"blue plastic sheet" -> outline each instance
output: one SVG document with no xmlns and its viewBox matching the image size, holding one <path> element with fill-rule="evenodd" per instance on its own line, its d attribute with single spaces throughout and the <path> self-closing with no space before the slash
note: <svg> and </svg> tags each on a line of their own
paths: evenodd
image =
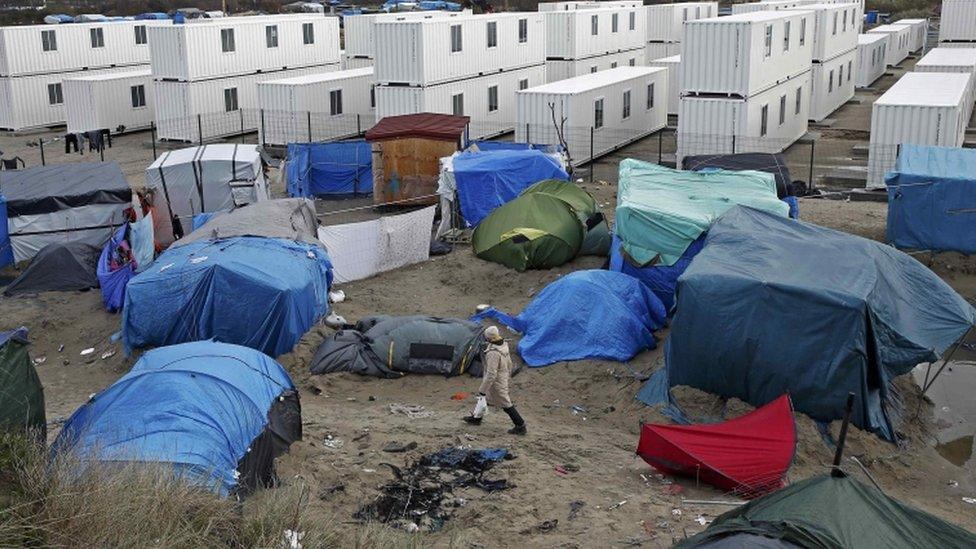
<svg viewBox="0 0 976 549">
<path fill-rule="evenodd" d="M 671 311 L 674 304 L 674 295 L 679 277 L 687 268 L 696 255 L 700 252 L 704 245 L 705 233 L 691 243 L 678 260 L 671 267 L 667 265 L 639 267 L 628 260 L 624 255 L 619 237 L 614 233 L 611 248 L 611 253 L 609 261 L 609 270 L 624 273 L 637 279 L 652 291 L 661 301 L 667 311 Z"/>
<path fill-rule="evenodd" d="M 131 261 L 114 270 L 111 269 L 110 259 L 125 239 L 129 224 L 127 223 L 118 228 L 103 248 L 97 266 L 96 273 L 99 283 L 105 308 L 110 312 L 116 312 L 122 309 L 125 301 L 125 295 L 127 284 L 135 275 L 135 264 Z"/>
<path fill-rule="evenodd" d="M 465 152 L 455 157 L 453 165 L 460 207 L 463 218 L 470 226 L 475 226 L 496 208 L 514 199 L 526 188 L 537 182 L 548 179 L 568 180 L 568 175 L 555 159 L 538 150 L 497 150 L 486 152 Z"/>
<path fill-rule="evenodd" d="M 217 212 L 202 212 L 194 215 L 192 219 L 192 227 L 191 232 L 195 231 L 207 223 Z"/>
<path fill-rule="evenodd" d="M 129 281 L 123 316 L 123 340 L 127 350 L 148 346 L 157 346 L 211 339 L 248 346 L 275 357 L 290 351 L 305 332 L 328 311 L 328 291 L 332 281 L 332 266 L 326 253 L 317 246 L 287 240 L 252 237 L 237 237 L 224 240 L 195 242 L 168 250 L 158 257 L 151 268 Z"/>
<path fill-rule="evenodd" d="M 330 143 L 293 143 L 288 145 L 287 155 L 286 188 L 290 197 L 347 197 L 368 195 L 372 193 L 372 154 L 370 144 L 362 140 Z"/>
<path fill-rule="evenodd" d="M 6 201 L 4 195 L 0 192 L 0 269 L 14 263 L 14 258 L 13 251 L 9 236 Z"/>
<path fill-rule="evenodd" d="M 945 251 L 956 251 L 967 254 L 976 254 L 976 150 L 969 149 L 906 145 L 901 146 L 895 168 L 885 178 L 888 194 L 887 241 L 900 248 Z"/>
<path fill-rule="evenodd" d="M 670 386 L 687 385 L 725 397 L 735 397 L 759 407 L 789 391 L 796 409 L 821 422 L 843 418 L 848 391 L 856 395 L 853 424 L 889 440 L 894 440 L 892 395 L 888 386 L 895 377 L 910 372 L 918 363 L 934 361 L 976 322 L 976 310 L 942 280 L 916 260 L 894 248 L 867 239 L 744 207 L 732 208 L 711 225 L 702 250 L 678 280 L 675 314 L 664 351 Z"/>
<path fill-rule="evenodd" d="M 558 362 L 584 359 L 629 360 L 639 352 L 656 347 L 653 332 L 664 325 L 666 318 L 664 306 L 656 296 L 636 279 L 622 273 L 600 270 L 587 270 L 570 273 L 546 286 L 516 318 L 491 308 L 471 317 L 475 321 L 490 318 L 524 334 L 517 348 L 526 364 L 533 367 L 544 366 Z"/>
<path fill-rule="evenodd" d="M 557 151 L 557 147 L 552 145 L 501 141 L 480 140 L 469 142 L 469 148 L 475 145 L 480 152 L 502 151 L 525 150 L 537 150 L 548 153 L 553 153 Z"/>
<path fill-rule="evenodd" d="M 70 452 L 83 463 L 99 461 L 171 464 L 180 475 L 197 484 L 226 496 L 236 488 L 239 462 L 268 424 L 268 413 L 276 399 L 284 392 L 294 390 L 294 385 L 285 370 L 275 361 L 259 352 L 241 346 L 205 341 L 159 348 L 145 353 L 130 372 L 78 409 L 66 422 L 52 448 L 52 455 Z"/>
<path fill-rule="evenodd" d="M 130 224 L 129 235 L 129 239 L 132 249 L 132 253 L 136 263 L 135 268 L 136 274 L 145 270 L 153 263 L 155 255 L 155 244 L 153 220 L 152 217 L 147 216 L 136 222 Z"/>
</svg>

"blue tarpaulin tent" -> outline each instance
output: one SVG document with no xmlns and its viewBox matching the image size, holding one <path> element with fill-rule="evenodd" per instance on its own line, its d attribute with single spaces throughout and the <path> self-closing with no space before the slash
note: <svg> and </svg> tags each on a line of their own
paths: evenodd
<svg viewBox="0 0 976 549">
<path fill-rule="evenodd" d="M 151 267 L 130 280 L 126 290 L 122 333 L 126 349 L 211 339 L 248 346 L 274 357 L 290 351 L 300 338 L 317 320 L 328 312 L 327 294 L 332 281 L 332 266 L 326 254 L 319 246 L 287 240 L 244 236 L 212 241 L 200 241 L 169 249 L 157 258 Z"/>
<path fill-rule="evenodd" d="M 705 233 L 690 244 L 677 261 L 672 265 L 654 265 L 642 267 L 636 265 L 627 258 L 624 253 L 621 240 L 615 234 L 612 240 L 609 263 L 609 270 L 624 273 L 637 279 L 654 292 L 661 301 L 667 311 L 671 311 L 674 304 L 674 295 L 679 277 L 687 268 L 696 255 L 700 252 L 704 245 Z"/>
<path fill-rule="evenodd" d="M 130 225 L 126 223 L 117 229 L 103 248 L 97 266 L 96 273 L 101 290 L 104 305 L 107 311 L 114 312 L 121 310 L 124 304 L 125 290 L 129 280 L 135 276 L 135 263 L 131 260 L 112 270 L 111 265 L 113 256 L 118 256 L 117 250 L 126 245 L 126 234 Z"/>
<path fill-rule="evenodd" d="M 824 423 L 842 418 L 848 392 L 856 394 L 853 424 L 894 441 L 893 408 L 889 382 L 923 362 L 933 362 L 976 323 L 976 310 L 942 280 L 916 260 L 898 250 L 871 240 L 744 207 L 735 207 L 712 224 L 702 250 L 677 282 L 676 311 L 665 347 L 666 368 L 651 379 L 638 397 L 646 403 L 656 403 L 654 388 L 662 386 L 660 376 L 667 375 L 669 386 L 687 385 L 725 397 L 735 397 L 759 407 L 789 392 L 796 409 Z"/>
<path fill-rule="evenodd" d="M 956 251 L 968 254 L 976 254 L 976 151 L 970 149 L 909 145 L 901 145 L 895 168 L 885 178 L 888 194 L 887 240 L 899 248 L 920 249 L 938 251 Z"/>
<path fill-rule="evenodd" d="M 488 152 L 465 152 L 454 157 L 453 167 L 462 216 L 469 225 L 475 226 L 496 208 L 514 199 L 525 189 L 537 182 L 548 179 L 568 180 L 568 175 L 555 159 L 538 150 L 497 150 Z"/>
<path fill-rule="evenodd" d="M 89 462 L 158 463 L 172 465 L 177 474 L 191 482 L 225 495 L 244 492 L 274 479 L 274 458 L 284 452 L 292 442 L 301 438 L 300 409 L 297 392 L 286 371 L 274 360 L 259 352 L 241 346 L 203 341 L 160 348 L 145 353 L 127 374 L 79 408 L 65 424 L 52 448 L 52 455 L 68 455 L 79 460 L 82 467 Z"/>
<path fill-rule="evenodd" d="M 7 217 L 6 197 L 0 192 L 0 269 L 1 269 L 14 262 L 13 251 L 9 236 Z"/>
<path fill-rule="evenodd" d="M 354 141 L 327 143 L 293 143 L 288 145 L 287 155 L 286 188 L 289 196 L 306 198 L 317 197 L 347 197 L 368 195 L 372 193 L 372 156 L 370 144 L 362 140 Z"/>
<path fill-rule="evenodd" d="M 523 334 L 517 349 L 527 365 L 537 367 L 564 361 L 588 359 L 628 360 L 643 350 L 656 347 L 653 332 L 664 325 L 666 312 L 659 299 L 636 279 L 620 273 L 601 270 L 586 270 L 571 273 L 558 279 L 545 287 L 516 318 L 494 309 L 488 309 L 471 318 L 476 321 L 486 318 L 491 318 Z"/>
</svg>

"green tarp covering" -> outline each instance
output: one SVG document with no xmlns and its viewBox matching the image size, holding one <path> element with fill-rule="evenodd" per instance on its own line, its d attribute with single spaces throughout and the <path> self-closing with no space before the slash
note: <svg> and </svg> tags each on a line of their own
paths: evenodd
<svg viewBox="0 0 976 549">
<path fill-rule="evenodd" d="M 878 490 L 849 477 L 822 475 L 802 481 L 721 515 L 705 531 L 678 544 L 682 548 L 711 546 L 715 541 L 742 533 L 758 534 L 809 548 L 879 549 L 958 548 L 976 547 L 976 535 L 890 497 Z"/>
<path fill-rule="evenodd" d="M 28 353 L 27 328 L 22 328 L 9 332 L 0 332 L 0 432 L 32 432 L 31 434 L 43 439 L 46 421 L 42 386 Z"/>
<path fill-rule="evenodd" d="M 564 181 L 546 180 L 535 184 L 523 191 L 520 196 L 496 209 L 479 224 L 472 237 L 473 248 L 478 257 L 522 271 L 533 268 L 549 268 L 563 264 L 577 256 L 585 254 L 605 255 L 609 248 L 609 231 L 594 199 L 578 186 Z"/>
<path fill-rule="evenodd" d="M 624 252 L 639 265 L 651 264 L 671 266 L 680 258 L 690 244 L 709 228 L 712 222 L 733 206 L 743 205 L 787 217 L 790 207 L 777 197 L 775 178 L 772 174 L 755 171 L 731 171 L 719 170 L 698 172 L 678 171 L 651 163 L 630 159 L 620 162 L 615 232 L 621 237 Z"/>
</svg>

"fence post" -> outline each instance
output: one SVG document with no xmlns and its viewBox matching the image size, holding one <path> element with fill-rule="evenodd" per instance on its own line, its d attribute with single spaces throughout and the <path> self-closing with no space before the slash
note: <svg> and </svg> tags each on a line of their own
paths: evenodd
<svg viewBox="0 0 976 549">
<path fill-rule="evenodd" d="M 154 161 L 157 157 L 156 134 L 156 129 L 155 122 L 151 120 L 151 131 L 152 145 L 153 157 Z"/>
<path fill-rule="evenodd" d="M 594 181 L 594 158 L 593 160 L 594 152 L 594 128 L 592 125 L 590 128 L 590 136 L 589 159 L 589 169 L 590 183 L 592 184 Z"/>
<path fill-rule="evenodd" d="M 663 129 L 658 133 L 659 137 L 659 153 L 658 164 L 660 165 L 663 161 L 663 135 L 665 130 Z M 680 169 L 681 167 L 675 166 L 676 169 Z"/>
<path fill-rule="evenodd" d="M 815 156 L 814 152 L 815 148 L 815 140 L 811 140 L 810 147 L 810 157 L 809 176 L 809 180 L 808 187 L 811 192 L 814 188 L 814 168 Z"/>
<path fill-rule="evenodd" d="M 265 112 L 263 108 L 260 111 L 261 133 L 261 139 L 260 137 L 261 144 L 263 147 L 266 138 L 265 127 Z"/>
<path fill-rule="evenodd" d="M 307 126 L 308 142 L 312 144 L 312 131 L 311 112 L 307 110 Z"/>
<path fill-rule="evenodd" d="M 736 136 L 734 133 L 732 136 L 732 154 L 735 154 L 736 150 Z"/>
<path fill-rule="evenodd" d="M 100 159 L 103 163 L 105 160 L 104 153 L 105 145 L 104 136 L 103 139 L 103 143 L 102 141 L 100 148 L 99 146 Z"/>
<path fill-rule="evenodd" d="M 240 136 L 241 144 L 245 144 L 245 128 L 244 113 L 242 108 L 239 110 L 240 126 Z"/>
<path fill-rule="evenodd" d="M 525 143 L 531 143 L 530 134 L 530 124 L 526 122 L 525 129 Z"/>
<path fill-rule="evenodd" d="M 198 128 L 198 132 L 199 144 L 203 146 L 202 125 L 202 114 L 198 114 L 197 116 Z"/>
<path fill-rule="evenodd" d="M 46 166 L 45 154 L 44 149 L 44 142 L 43 138 L 39 138 L 38 141 L 40 150 L 41 162 L 42 166 Z M 80 150 L 80 145 L 79 148 Z"/>
<path fill-rule="evenodd" d="M 357 129 L 357 136 L 362 135 L 360 114 L 356 113 Z"/>
</svg>

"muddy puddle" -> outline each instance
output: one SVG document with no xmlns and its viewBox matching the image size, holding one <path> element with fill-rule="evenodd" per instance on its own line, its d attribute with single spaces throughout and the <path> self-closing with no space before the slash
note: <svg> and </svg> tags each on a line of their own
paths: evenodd
<svg viewBox="0 0 976 549">
<path fill-rule="evenodd" d="M 976 471 L 976 458 L 974 458 L 974 436 L 976 436 L 976 400 L 973 396 L 976 392 L 976 350 L 969 348 L 961 348 L 954 356 L 951 363 L 936 380 L 926 395 L 934 402 L 934 413 L 938 430 L 935 448 L 941 456 L 951 463 Z M 925 378 L 925 366 L 920 366 L 913 373 L 920 386 Z M 934 365 L 932 369 L 933 374 L 937 369 Z"/>
</svg>

